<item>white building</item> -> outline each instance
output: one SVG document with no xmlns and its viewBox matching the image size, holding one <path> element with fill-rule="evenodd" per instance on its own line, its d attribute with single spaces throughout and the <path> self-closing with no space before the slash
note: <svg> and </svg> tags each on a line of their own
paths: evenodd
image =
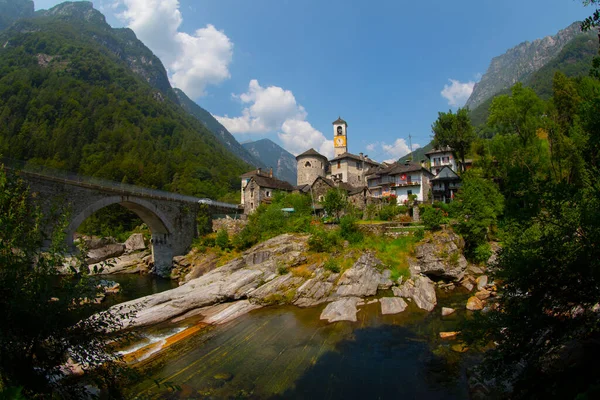
<svg viewBox="0 0 600 400">
<path fill-rule="evenodd" d="M 454 157 L 452 149 L 449 147 L 443 147 L 445 148 L 431 150 L 425 154 L 430 160 L 430 170 L 434 175 L 438 175 L 444 166 L 448 166 L 452 171 L 456 172 L 458 165 L 455 157 Z"/>
</svg>

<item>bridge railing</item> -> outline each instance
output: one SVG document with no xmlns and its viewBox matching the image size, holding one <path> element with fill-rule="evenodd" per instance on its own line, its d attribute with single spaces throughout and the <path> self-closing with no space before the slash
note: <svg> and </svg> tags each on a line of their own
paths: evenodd
<svg viewBox="0 0 600 400">
<path fill-rule="evenodd" d="M 59 181 L 75 185 L 101 189 L 128 195 L 153 198 L 195 203 L 206 204 L 210 206 L 231 209 L 238 209 L 237 205 L 222 202 L 218 202 L 207 198 L 199 198 L 161 190 L 146 188 L 129 184 L 116 182 L 100 178 L 85 176 L 36 164 L 8 158 L 0 158 L 0 162 L 6 168 L 32 175 Z"/>
</svg>

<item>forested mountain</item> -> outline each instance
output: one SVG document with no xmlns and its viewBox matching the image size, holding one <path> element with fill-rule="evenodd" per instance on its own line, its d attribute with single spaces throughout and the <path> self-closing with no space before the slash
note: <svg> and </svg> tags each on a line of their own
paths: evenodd
<svg viewBox="0 0 600 400">
<path fill-rule="evenodd" d="M 34 2 L 31 0 L 0 0 L 0 31 L 6 28 L 12 24 L 15 20 L 22 18 L 27 18 L 33 16 L 34 12 Z"/>
<path fill-rule="evenodd" d="M 297 181 L 297 164 L 295 156 L 284 149 L 269 139 L 262 139 L 260 140 L 243 144 L 243 147 L 249 151 L 252 155 L 263 162 L 267 168 L 273 168 L 273 174 L 278 178 L 289 182 L 293 185 L 296 185 Z"/>
<path fill-rule="evenodd" d="M 187 96 L 182 90 L 175 88 L 174 90 L 181 106 L 189 113 L 201 122 L 202 122 L 207 129 L 214 134 L 217 139 L 222 143 L 234 154 L 244 161 L 256 167 L 264 168 L 266 165 L 246 150 L 223 125 L 216 120 L 211 113 L 201 107 Z"/>
<path fill-rule="evenodd" d="M 419 161 L 424 160 L 428 161 L 427 156 L 424 154 L 426 153 L 433 149 L 433 146 L 431 142 L 426 145 L 415 150 L 413 152 L 406 155 L 400 158 L 399 161 L 402 162 L 406 161 L 411 159 L 416 162 L 421 162 Z"/>
<path fill-rule="evenodd" d="M 103 15 L 88 2 L 62 3 L 49 11 L 36 13 L 34 17 L 20 20 L 0 34 L 0 41 L 5 44 L 0 50 L 0 155 L 99 177 L 199 196 L 223 198 L 239 190 L 239 175 L 251 168 L 228 151 L 203 124 L 180 107 L 177 97 L 171 88 L 163 65 L 130 29 L 113 29 L 106 23 Z"/>
</svg>

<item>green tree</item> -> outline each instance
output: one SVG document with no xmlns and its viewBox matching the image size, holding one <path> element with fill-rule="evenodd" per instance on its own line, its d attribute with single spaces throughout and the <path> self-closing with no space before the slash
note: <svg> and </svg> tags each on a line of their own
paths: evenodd
<svg viewBox="0 0 600 400">
<path fill-rule="evenodd" d="M 468 108 L 459 108 L 455 115 L 451 110 L 447 113 L 442 112 L 438 113 L 438 118 L 431 127 L 434 134 L 433 143 L 434 148 L 442 148 L 447 146 L 451 147 L 456 156 L 461 160 L 461 168 L 464 168 L 465 160 L 466 155 L 476 137 L 475 132 L 470 120 Z"/>
<path fill-rule="evenodd" d="M 484 243 L 488 240 L 490 229 L 496 225 L 498 218 L 502 213 L 504 208 L 504 203 L 502 195 L 494 183 L 481 177 L 474 171 L 468 171 L 464 176 L 461 187 L 456 196 L 452 204 L 453 211 L 458 220 L 457 230 L 464 237 L 467 251 L 471 253 L 480 245 Z"/>
<path fill-rule="evenodd" d="M 80 261 L 76 266 L 79 270 L 74 277 L 59 275 L 59 268 L 67 264 L 62 246 L 64 235 L 62 231 L 66 221 L 64 214 L 45 217 L 58 219 L 60 223 L 52 238 L 52 245 L 48 251 L 40 251 L 44 237 L 41 231 L 44 220 L 38 208 L 34 205 L 25 185 L 21 180 L 6 174 L 0 165 L 0 263 L 0 388 L 23 388 L 23 394 L 29 397 L 51 398 L 53 393 L 61 398 L 82 398 L 84 388 L 68 376 L 64 376 L 63 368 L 69 361 L 80 365 L 100 388 L 107 389 L 110 396 L 118 398 L 117 379 L 125 370 L 114 350 L 115 344 L 128 335 L 119 332 L 109 335 L 122 325 L 123 318 L 130 317 L 131 313 L 108 312 L 87 318 L 99 309 L 90 302 L 100 294 L 96 283 L 87 276 L 86 269 Z"/>
<path fill-rule="evenodd" d="M 344 210 L 347 205 L 347 201 L 346 196 L 341 189 L 335 188 L 327 191 L 322 202 L 324 208 L 328 215 L 333 216 L 339 221 L 340 212 Z"/>
</svg>

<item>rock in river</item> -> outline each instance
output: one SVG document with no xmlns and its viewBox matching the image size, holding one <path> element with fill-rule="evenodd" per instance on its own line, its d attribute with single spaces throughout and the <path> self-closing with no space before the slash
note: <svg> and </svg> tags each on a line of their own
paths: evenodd
<svg viewBox="0 0 600 400">
<path fill-rule="evenodd" d="M 360 257 L 354 265 L 343 273 L 338 283 L 337 295 L 341 297 L 352 296 L 371 296 L 376 294 L 380 284 L 385 281 L 382 275 L 375 267 L 382 263 L 371 253 L 367 252 Z"/>
<path fill-rule="evenodd" d="M 407 297 L 413 299 L 418 307 L 428 311 L 432 311 L 437 303 L 437 301 L 434 284 L 430 279 L 424 276 L 417 276 L 408 280 L 400 287 L 394 287 L 393 290 L 395 296 Z"/>
<path fill-rule="evenodd" d="M 401 298 L 397 297 L 385 297 L 380 299 L 381 306 L 381 310 L 383 315 L 390 314 L 396 314 L 401 312 L 405 310 L 408 304 Z"/>
<path fill-rule="evenodd" d="M 325 308 L 321 314 L 320 319 L 325 319 L 330 322 L 343 321 L 349 321 L 356 322 L 357 320 L 356 313 L 357 315 L 357 304 L 361 299 L 357 297 L 348 297 L 333 302 L 328 304 Z"/>
</svg>

